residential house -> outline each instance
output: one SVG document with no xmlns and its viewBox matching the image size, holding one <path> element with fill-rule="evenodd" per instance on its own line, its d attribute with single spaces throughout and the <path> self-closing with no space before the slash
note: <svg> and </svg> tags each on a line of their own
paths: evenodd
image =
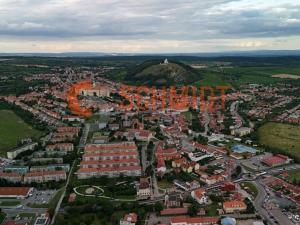
<svg viewBox="0 0 300 225">
<path fill-rule="evenodd" d="M 139 184 L 137 188 L 137 197 L 139 198 L 146 199 L 150 197 L 151 195 L 150 181 L 148 180 L 151 178 L 140 178 L 140 180 Z"/>
<path fill-rule="evenodd" d="M 235 200 L 233 201 L 227 201 L 223 203 L 223 208 L 226 213 L 234 213 L 244 211 L 247 209 L 247 205 L 242 201 L 239 201 Z"/>
<path fill-rule="evenodd" d="M 29 171 L 29 167 L 27 166 L 23 166 L 9 165 L 10 166 L 6 166 L 4 169 L 5 172 L 15 172 L 20 174 L 23 175 Z"/>
<path fill-rule="evenodd" d="M 192 198 L 198 202 L 200 204 L 207 204 L 208 202 L 208 198 L 205 193 L 205 189 L 203 188 L 199 188 L 191 192 L 191 194 Z"/>
<path fill-rule="evenodd" d="M 141 176 L 141 169 L 138 151 L 137 152 L 137 147 L 134 142 L 119 142 L 117 143 L 95 144 L 87 144 L 85 147 L 85 152 L 83 156 L 80 164 L 80 168 L 77 172 L 78 179 L 85 179 L 93 177 L 107 176 L 112 177 L 120 176 L 121 174 L 125 176 Z"/>
<path fill-rule="evenodd" d="M 27 183 L 40 183 L 52 181 L 56 181 L 56 182 L 67 179 L 67 176 L 65 171 L 44 171 L 42 172 L 31 172 L 27 173 L 24 177 L 24 182 Z"/>
<path fill-rule="evenodd" d="M 174 217 L 170 219 L 170 224 L 173 225 L 213 225 L 218 223 L 219 219 L 220 218 L 214 217 Z"/>
<path fill-rule="evenodd" d="M 17 183 L 22 181 L 22 176 L 18 173 L 14 172 L 8 173 L 0 172 L 0 179 L 3 179 L 9 182 L 13 183 Z"/>
<path fill-rule="evenodd" d="M 183 203 L 183 199 L 181 195 L 165 195 L 165 199 L 164 203 L 167 208 L 176 208 L 181 207 L 182 203 Z"/>
<path fill-rule="evenodd" d="M 136 213 L 128 213 L 130 214 L 126 214 L 123 219 L 120 220 L 120 225 L 135 225 L 137 221 L 137 219 L 138 217 Z"/>
</svg>

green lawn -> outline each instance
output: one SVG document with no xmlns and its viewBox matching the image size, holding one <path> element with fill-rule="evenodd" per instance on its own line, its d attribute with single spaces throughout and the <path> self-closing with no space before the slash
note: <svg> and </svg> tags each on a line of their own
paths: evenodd
<svg viewBox="0 0 300 225">
<path fill-rule="evenodd" d="M 188 122 L 191 122 L 193 118 L 193 114 L 189 111 L 184 112 L 180 113 L 183 115 Z"/>
<path fill-rule="evenodd" d="M 292 171 L 288 172 L 289 175 L 288 180 L 291 182 L 295 182 L 293 181 L 300 182 L 300 170 L 295 170 L 297 171 Z"/>
<path fill-rule="evenodd" d="M 215 202 L 211 204 L 204 207 L 204 208 L 206 212 L 206 216 L 218 216 L 217 208 L 218 209 L 219 209 L 223 207 L 219 206 L 217 202 Z"/>
<path fill-rule="evenodd" d="M 165 179 L 164 179 L 160 181 L 158 181 L 158 186 L 163 189 L 169 188 L 173 186 L 173 184 L 169 182 Z"/>
<path fill-rule="evenodd" d="M 259 143 L 274 148 L 281 149 L 282 151 L 287 153 L 299 159 L 300 157 L 299 148 L 300 150 L 300 126 L 280 123 L 269 122 L 264 125 L 258 129 Z"/>
<path fill-rule="evenodd" d="M 256 187 L 253 183 L 249 182 L 242 182 L 241 184 L 241 188 L 245 190 L 250 194 L 252 195 L 254 199 L 255 199 L 258 194 L 258 191 Z"/>
<path fill-rule="evenodd" d="M 0 199 L 0 206 L 9 206 L 7 207 L 19 205 L 21 201 L 17 200 L 7 199 Z"/>
<path fill-rule="evenodd" d="M 18 143 L 21 139 L 31 137 L 40 137 L 43 133 L 31 127 L 31 126 L 26 123 L 12 111 L 10 110 L 0 110 L 0 117 L 1 121 L 0 126 L 0 156 L 5 156 L 7 151 L 17 146 Z"/>
</svg>

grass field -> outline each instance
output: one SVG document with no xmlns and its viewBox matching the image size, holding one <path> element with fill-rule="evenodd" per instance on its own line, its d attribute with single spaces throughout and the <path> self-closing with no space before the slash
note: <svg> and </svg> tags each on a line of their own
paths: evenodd
<svg viewBox="0 0 300 225">
<path fill-rule="evenodd" d="M 255 199 L 258 194 L 258 191 L 256 187 L 253 183 L 249 182 L 242 182 L 241 185 L 242 189 L 246 190 L 249 194 L 251 194 L 254 198 Z"/>
<path fill-rule="evenodd" d="M 295 170 L 297 171 L 290 171 L 289 174 L 288 180 L 291 182 L 297 181 L 295 182 L 300 182 L 300 170 Z"/>
<path fill-rule="evenodd" d="M 169 188 L 173 186 L 173 184 L 169 182 L 165 179 L 164 179 L 160 181 L 158 181 L 158 186 L 163 189 Z"/>
<path fill-rule="evenodd" d="M 269 122 L 264 125 L 258 129 L 259 142 L 264 145 L 283 150 L 283 151 L 288 153 L 297 158 L 300 158 L 300 151 L 299 153 L 300 145 L 300 126 L 279 123 Z"/>
<path fill-rule="evenodd" d="M 42 135 L 42 132 L 39 131 L 34 129 L 29 125 L 26 123 L 12 111 L 8 110 L 0 110 L 0 121 L 1 119 L 0 128 L 0 156 L 4 156 L 8 150 L 13 148 L 16 147 L 19 141 L 24 138 L 31 137 L 38 137 Z"/>
<path fill-rule="evenodd" d="M 263 83 L 267 84 L 274 83 L 282 81 L 282 79 L 273 77 L 271 76 L 274 75 L 284 73 L 292 74 L 296 75 L 300 75 L 300 68 L 298 67 L 291 67 L 273 66 L 269 66 L 249 67 L 244 66 L 242 67 L 225 68 L 226 77 L 231 79 L 231 82 L 239 84 L 246 83 Z M 283 80 L 286 81 L 286 79 Z"/>
<path fill-rule="evenodd" d="M 22 202 L 21 201 L 12 199 L 0 199 L 0 206 L 7 206 L 9 207 L 18 205 Z"/>
<path fill-rule="evenodd" d="M 215 202 L 209 205 L 206 205 L 204 208 L 206 212 L 206 216 L 218 216 L 218 214 L 217 209 L 222 208 L 222 207 L 218 205 L 219 204 Z"/>
<path fill-rule="evenodd" d="M 234 86 L 238 87 L 239 85 L 249 83 L 253 83 L 270 84 L 280 82 L 295 82 L 295 80 L 285 79 L 272 76 L 279 74 L 287 74 L 300 75 L 300 67 L 270 66 L 263 65 L 265 66 L 238 66 L 226 67 L 222 69 L 222 73 L 219 67 L 218 69 L 215 68 L 210 68 L 198 69 L 199 73 L 203 76 L 200 80 L 194 83 L 197 86 L 215 86 L 219 85 Z"/>
</svg>

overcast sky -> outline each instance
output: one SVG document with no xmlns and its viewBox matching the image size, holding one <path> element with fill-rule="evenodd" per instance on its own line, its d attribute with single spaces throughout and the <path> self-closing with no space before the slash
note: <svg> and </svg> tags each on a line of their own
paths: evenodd
<svg viewBox="0 0 300 225">
<path fill-rule="evenodd" d="M 286 49 L 291 50 L 300 49 L 300 0 L 165 0 L 47 0 L 0 0 L 0 52 L 64 52 L 79 51 L 131 53 L 139 52 L 150 53 L 163 53 L 214 52 L 244 50 L 273 49 Z"/>
</svg>

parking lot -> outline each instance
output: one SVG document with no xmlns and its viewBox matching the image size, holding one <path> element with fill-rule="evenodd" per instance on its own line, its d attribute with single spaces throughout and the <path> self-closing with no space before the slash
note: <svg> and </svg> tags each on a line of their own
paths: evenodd
<svg viewBox="0 0 300 225">
<path fill-rule="evenodd" d="M 48 204 L 54 196 L 56 192 L 56 190 L 45 190 L 41 191 L 35 190 L 31 193 L 33 194 L 25 200 L 24 199 L 24 204 L 44 204 Z"/>
<path fill-rule="evenodd" d="M 242 160 L 242 164 L 247 167 L 253 170 L 258 172 L 259 171 L 263 171 L 267 169 L 268 167 L 261 163 L 261 160 L 265 157 L 271 156 L 273 154 L 268 153 L 264 153 L 264 154 L 252 157 L 248 159 Z"/>
</svg>

